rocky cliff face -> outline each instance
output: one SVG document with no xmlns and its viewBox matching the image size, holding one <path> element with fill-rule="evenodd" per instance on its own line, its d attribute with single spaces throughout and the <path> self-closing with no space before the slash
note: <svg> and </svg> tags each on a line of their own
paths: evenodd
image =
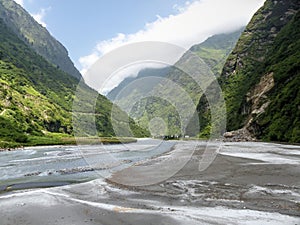
<svg viewBox="0 0 300 225">
<path fill-rule="evenodd" d="M 241 36 L 235 48 L 225 64 L 220 78 L 220 82 L 225 95 L 227 107 L 227 128 L 229 131 L 243 128 L 248 130 L 252 135 L 266 140 L 300 142 L 299 104 L 300 100 L 299 87 L 299 53 L 300 49 L 299 42 L 300 37 L 299 10 L 300 6 L 299 1 L 293 0 L 283 0 L 279 1 L 267 0 L 262 8 L 254 15 L 252 19 Z"/>
<path fill-rule="evenodd" d="M 276 37 L 281 30 L 293 17 L 299 9 L 299 2 L 296 0 L 283 0 L 277 1 L 271 0 L 267 0 L 262 8 L 257 11 L 241 36 L 236 46 L 228 58 L 222 72 L 222 76 L 228 77 L 237 73 L 246 71 L 247 69 L 251 70 L 259 64 L 263 62 L 268 54 L 267 54 L 272 46 Z"/>
<path fill-rule="evenodd" d="M 81 75 L 72 62 L 69 57 L 66 49 L 63 45 L 50 35 L 48 31 L 34 20 L 21 6 L 17 4 L 12 0 L 0 0 L 0 17 L 6 24 L 11 30 L 31 48 L 37 53 L 42 56 L 51 63 L 70 75 L 80 79 Z"/>
</svg>

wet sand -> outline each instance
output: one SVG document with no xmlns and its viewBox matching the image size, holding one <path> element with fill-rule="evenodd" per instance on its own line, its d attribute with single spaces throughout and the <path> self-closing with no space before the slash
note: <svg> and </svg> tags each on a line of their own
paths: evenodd
<svg viewBox="0 0 300 225">
<path fill-rule="evenodd" d="M 53 188 L 21 191 L 13 192 L 0 195 L 0 224 L 6 225 L 25 224 L 112 224 L 116 225 L 123 224 L 210 224 L 300 224 L 300 146 L 284 146 L 273 144 L 253 143 L 254 147 L 246 148 L 252 143 L 227 143 L 207 170 L 199 172 L 199 161 L 203 153 L 204 149 L 200 147 L 194 152 L 190 161 L 178 172 L 174 176 L 159 183 L 146 186 L 118 185 L 118 178 L 121 184 L 125 182 L 134 184 L 136 168 L 145 166 L 142 171 L 144 178 L 160 175 L 161 171 L 149 169 L 149 166 L 161 161 L 172 154 L 165 155 L 116 173 L 106 182 L 100 179 L 86 183 Z"/>
</svg>

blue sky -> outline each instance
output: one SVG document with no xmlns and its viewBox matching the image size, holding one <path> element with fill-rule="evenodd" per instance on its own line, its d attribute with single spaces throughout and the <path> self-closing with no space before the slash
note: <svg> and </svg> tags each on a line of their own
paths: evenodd
<svg viewBox="0 0 300 225">
<path fill-rule="evenodd" d="M 66 46 L 73 61 L 79 66 L 78 62 L 79 58 L 89 54 L 99 41 L 109 39 L 115 36 L 119 33 L 133 33 L 144 27 L 146 23 L 156 21 L 157 15 L 164 17 L 177 12 L 175 5 L 184 5 L 187 0 L 25 0 L 21 1 L 15 0 L 21 3 L 26 10 L 35 16 L 40 16 L 40 18 L 51 34 Z"/>
<path fill-rule="evenodd" d="M 250 20 L 253 15 L 263 4 L 265 0 L 150 0 L 14 0 L 20 4 L 41 24 L 47 28 L 53 36 L 57 39 L 68 49 L 70 57 L 81 72 L 84 75 L 93 64 L 102 56 L 112 50 L 127 44 L 144 41 L 159 41 L 170 43 L 188 49 L 193 45 L 200 43 L 209 37 L 215 34 L 226 33 L 234 31 L 246 25 Z M 125 75 L 121 76 L 115 82 L 109 85 L 109 90 L 123 80 Z"/>
</svg>

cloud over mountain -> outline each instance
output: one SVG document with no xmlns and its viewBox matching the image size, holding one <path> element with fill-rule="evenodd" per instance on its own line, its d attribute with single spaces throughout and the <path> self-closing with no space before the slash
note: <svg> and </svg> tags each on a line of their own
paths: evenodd
<svg viewBox="0 0 300 225">
<path fill-rule="evenodd" d="M 176 10 L 177 8 L 177 14 L 164 17 L 157 16 L 155 21 L 145 24 L 144 28 L 134 33 L 128 34 L 120 33 L 109 39 L 100 41 L 89 55 L 81 57 L 79 61 L 82 68 L 81 71 L 84 74 L 87 70 L 98 58 L 112 50 L 126 44 L 145 41 L 160 41 L 175 44 L 185 48 L 188 48 L 195 44 L 203 41 L 210 36 L 220 33 L 225 33 L 233 31 L 247 24 L 254 13 L 263 4 L 264 0 L 209 0 L 203 0 L 201 1 L 195 1 L 191 3 L 187 2 L 184 6 L 173 5 Z"/>
</svg>

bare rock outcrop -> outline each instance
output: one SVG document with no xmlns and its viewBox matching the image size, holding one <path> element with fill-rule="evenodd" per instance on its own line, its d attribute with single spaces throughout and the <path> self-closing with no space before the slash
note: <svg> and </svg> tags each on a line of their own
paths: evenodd
<svg viewBox="0 0 300 225">
<path fill-rule="evenodd" d="M 223 136 L 224 136 L 224 141 L 235 142 L 253 141 L 256 141 L 256 138 L 245 128 L 243 128 L 238 130 L 227 132 L 225 132 Z"/>
</svg>

